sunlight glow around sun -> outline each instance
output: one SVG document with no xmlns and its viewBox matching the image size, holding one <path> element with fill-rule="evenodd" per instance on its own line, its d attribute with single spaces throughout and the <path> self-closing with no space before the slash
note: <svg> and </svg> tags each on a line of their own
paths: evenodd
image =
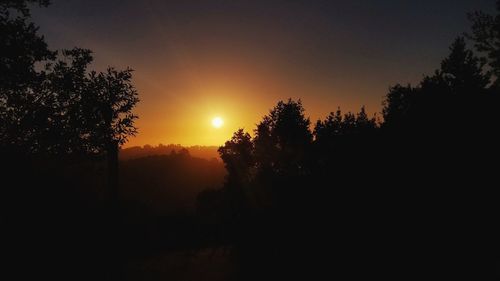
<svg viewBox="0 0 500 281">
<path fill-rule="evenodd" d="M 224 122 L 222 118 L 220 117 L 216 117 L 212 119 L 212 126 L 215 128 L 221 128 L 224 124 Z"/>
</svg>

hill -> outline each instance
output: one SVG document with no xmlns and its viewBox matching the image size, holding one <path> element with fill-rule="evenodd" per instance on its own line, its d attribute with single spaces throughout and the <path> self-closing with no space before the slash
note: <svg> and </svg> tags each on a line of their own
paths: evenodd
<svg viewBox="0 0 500 281">
<path fill-rule="evenodd" d="M 219 147 L 215 146 L 191 146 L 187 147 L 176 144 L 172 144 L 166 145 L 160 144 L 157 146 L 146 145 L 142 146 L 136 146 L 128 148 L 121 149 L 119 155 L 120 160 L 127 160 L 150 156 L 159 155 L 169 155 L 173 152 L 178 153 L 183 150 L 187 150 L 192 157 L 205 159 L 210 160 L 215 158 L 219 160 L 220 157 L 217 151 Z"/>
</svg>

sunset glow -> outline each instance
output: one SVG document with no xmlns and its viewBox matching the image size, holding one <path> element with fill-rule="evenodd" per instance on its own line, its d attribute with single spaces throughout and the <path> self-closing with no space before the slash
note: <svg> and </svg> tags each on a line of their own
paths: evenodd
<svg viewBox="0 0 500 281">
<path fill-rule="evenodd" d="M 311 1 L 299 1 L 284 5 L 277 2 L 241 1 L 226 1 L 233 4 L 215 5 L 209 1 L 136 1 L 124 0 L 123 10 L 117 10 L 113 1 L 96 1 L 99 8 L 94 10 L 87 0 L 55 1 L 49 9 L 34 9 L 33 15 L 51 47 L 55 49 L 71 48 L 84 37 L 84 47 L 95 51 L 95 68 L 100 70 L 109 65 L 122 69 L 129 66 L 134 69 L 134 84 L 139 92 L 141 101 L 135 111 L 140 118 L 136 121 L 139 133 L 127 142 L 123 147 L 164 144 L 201 145 L 216 146 L 224 144 L 239 127 L 252 134 L 258 121 L 280 100 L 301 99 L 313 124 L 339 107 L 344 111 L 358 111 L 363 104 L 370 115 L 381 110 L 380 100 L 386 93 L 389 86 L 400 81 L 404 84 L 418 82 L 423 74 L 433 70 L 439 62 L 454 36 L 466 30 L 468 25 L 466 12 L 477 9 L 488 10 L 494 5 L 485 1 L 462 1 L 453 9 L 445 9 L 446 1 L 432 4 L 437 10 L 446 12 L 444 23 L 439 13 L 426 17 L 425 5 L 412 1 L 396 1 L 399 13 L 392 13 L 386 1 L 375 1 L 366 6 L 354 1 L 323 1 L 320 6 Z M 223 125 L 212 125 L 213 119 L 223 113 Z M 400 38 L 407 38 L 408 34 L 414 34 L 411 44 Z M 418 54 L 425 49 L 425 60 Z M 126 11 L 133 11 L 134 17 L 129 16 Z M 129 38 L 142 38 L 132 42 Z M 443 26 L 443 30 L 432 27 Z"/>
<path fill-rule="evenodd" d="M 215 117 L 212 121 L 212 125 L 213 127 L 219 129 L 217 128 L 221 128 L 224 124 L 224 122 L 222 118 L 220 117 Z"/>
</svg>

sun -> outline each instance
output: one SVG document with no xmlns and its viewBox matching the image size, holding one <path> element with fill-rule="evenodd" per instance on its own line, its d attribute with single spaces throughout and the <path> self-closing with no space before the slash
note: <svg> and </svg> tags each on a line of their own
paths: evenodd
<svg viewBox="0 0 500 281">
<path fill-rule="evenodd" d="M 215 128 L 221 128 L 224 124 L 224 120 L 220 117 L 216 117 L 212 119 L 212 126 Z"/>
</svg>

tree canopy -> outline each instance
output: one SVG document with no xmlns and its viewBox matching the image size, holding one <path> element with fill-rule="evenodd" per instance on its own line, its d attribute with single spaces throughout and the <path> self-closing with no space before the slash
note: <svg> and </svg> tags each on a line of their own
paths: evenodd
<svg viewBox="0 0 500 281">
<path fill-rule="evenodd" d="M 49 5 L 49 1 L 1 1 L 0 6 L 0 48 L 2 52 L 0 59 L 0 146 L 14 148 L 25 153 L 36 153 L 61 155 L 70 153 L 87 154 L 99 154 L 105 152 L 112 143 L 121 144 L 125 143 L 128 137 L 135 134 L 137 130 L 134 125 L 134 120 L 138 118 L 132 111 L 139 100 L 137 92 L 132 82 L 132 69 L 120 71 L 110 67 L 104 72 L 97 72 L 90 69 L 93 59 L 91 50 L 76 48 L 71 50 L 51 51 L 42 36 L 38 34 L 38 27 L 30 21 L 30 13 L 29 4 Z"/>
</svg>

